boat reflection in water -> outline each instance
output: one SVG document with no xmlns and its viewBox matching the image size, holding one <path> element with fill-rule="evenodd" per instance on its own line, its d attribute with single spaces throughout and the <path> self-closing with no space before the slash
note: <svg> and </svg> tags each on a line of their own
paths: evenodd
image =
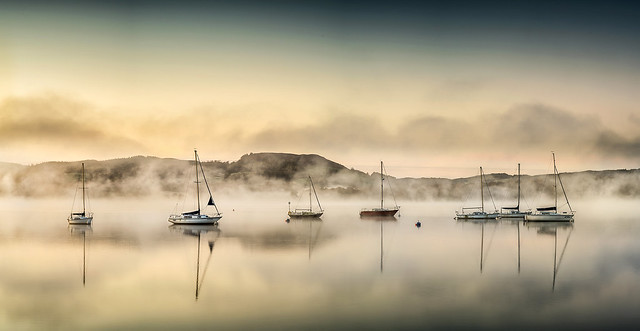
<svg viewBox="0 0 640 331">
<path fill-rule="evenodd" d="M 361 216 L 361 220 L 366 221 L 372 221 L 380 223 L 380 273 L 383 273 L 384 259 L 384 223 L 395 223 L 397 220 L 395 216 Z"/>
<path fill-rule="evenodd" d="M 533 228 L 537 230 L 538 235 L 548 235 L 554 237 L 554 252 L 553 269 L 552 292 L 554 292 L 558 272 L 568 245 L 573 229 L 573 223 L 561 222 L 526 222 L 525 225 L 529 228 Z M 558 234 L 559 230 L 567 230 L 569 231 L 567 235 L 563 246 L 559 256 L 558 255 Z"/>
<path fill-rule="evenodd" d="M 82 237 L 83 243 L 83 256 L 82 279 L 82 283 L 84 287 L 86 283 L 86 235 L 87 233 L 91 234 L 93 232 L 91 224 L 69 224 L 68 227 L 70 232 L 72 236 Z"/>
<path fill-rule="evenodd" d="M 197 237 L 197 253 L 196 272 L 195 295 L 195 299 L 198 300 L 203 281 L 211 259 L 213 249 L 215 244 L 215 240 L 219 237 L 221 232 L 217 225 L 196 225 L 174 224 L 169 226 L 169 229 L 174 232 L 179 232 L 190 237 Z M 202 235 L 207 233 L 213 233 L 215 234 L 214 238 L 208 240 L 209 255 L 206 262 L 202 275 L 200 275 L 200 262 L 201 240 Z"/>
<path fill-rule="evenodd" d="M 307 238 L 308 246 L 308 258 L 310 261 L 313 249 L 316 245 L 321 232 L 323 223 L 321 219 L 317 217 L 311 217 L 299 218 L 293 217 L 286 222 L 294 227 L 298 224 L 304 226 L 308 224 L 308 240 Z M 317 229 L 314 234 L 314 226 L 315 224 Z"/>
<path fill-rule="evenodd" d="M 480 256 L 480 273 L 482 273 L 487 260 L 488 256 L 495 233 L 499 222 L 495 219 L 470 219 L 468 220 L 464 219 L 460 219 L 459 222 L 471 223 L 476 224 L 480 224 L 481 228 Z M 488 242 L 485 249 L 485 224 L 493 224 L 492 234 Z"/>
</svg>

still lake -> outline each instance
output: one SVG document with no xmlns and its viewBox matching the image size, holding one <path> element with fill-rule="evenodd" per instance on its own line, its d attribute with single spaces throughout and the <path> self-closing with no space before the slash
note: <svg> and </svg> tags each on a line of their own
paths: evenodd
<svg viewBox="0 0 640 331">
<path fill-rule="evenodd" d="M 287 201 L 255 195 L 252 199 L 218 201 L 224 214 L 219 227 L 173 227 L 166 221 L 176 202 L 170 199 L 93 199 L 94 223 L 91 227 L 71 227 L 66 222 L 69 200 L 1 198 L 2 223 L 0 229 L 0 330 L 15 330 L 228 329 L 327 330 L 354 329 L 557 329 L 576 328 L 637 329 L 640 325 L 640 221 L 637 200 L 604 199 L 573 202 L 577 221 L 571 226 L 536 226 L 519 222 L 457 223 L 453 218 L 458 202 L 405 202 L 396 221 L 360 220 L 357 211 L 372 204 L 359 201 L 323 201 L 325 213 L 321 221 L 286 221 Z M 421 229 L 414 226 L 418 219 L 423 223 Z"/>
</svg>

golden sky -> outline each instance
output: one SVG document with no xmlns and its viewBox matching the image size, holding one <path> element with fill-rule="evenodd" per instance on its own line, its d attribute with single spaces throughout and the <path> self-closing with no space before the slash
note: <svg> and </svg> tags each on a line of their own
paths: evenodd
<svg viewBox="0 0 640 331">
<path fill-rule="evenodd" d="M 338 3 L 266 6 L 256 2 L 208 5 L 188 2 L 180 6 L 162 2 L 131 2 L 80 5 L 8 4 L 0 14 L 0 161 L 26 163 L 54 160 L 103 159 L 136 155 L 188 158 L 196 146 L 204 159 L 235 160 L 244 153 L 264 151 L 320 154 L 344 165 L 371 172 L 382 158 L 393 176 L 471 176 L 481 164 L 489 171 L 512 171 L 519 161 L 530 173 L 547 171 L 551 150 L 557 151 L 562 171 L 637 167 L 640 156 L 640 112 L 636 98 L 640 80 L 638 21 L 621 10 L 570 6 L 552 8 L 530 4 L 531 8 L 484 8 L 476 5 L 460 12 L 443 5 L 397 6 L 383 2 L 345 6 Z"/>
</svg>

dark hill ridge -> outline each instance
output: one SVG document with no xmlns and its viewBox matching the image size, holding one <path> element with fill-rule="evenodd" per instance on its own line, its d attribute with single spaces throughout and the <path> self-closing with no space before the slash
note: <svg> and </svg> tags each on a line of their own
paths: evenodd
<svg viewBox="0 0 640 331">
<path fill-rule="evenodd" d="M 315 154 L 264 153 L 252 153 L 243 155 L 238 161 L 229 164 L 226 170 L 225 179 L 237 174 L 249 174 L 256 175 L 271 179 L 280 179 L 288 181 L 292 180 L 297 174 L 304 173 L 308 173 L 314 177 L 326 177 L 334 175 L 341 171 L 348 171 L 348 169 L 342 165 Z"/>
<path fill-rule="evenodd" d="M 182 194 L 193 179 L 193 161 L 142 156 L 101 161 L 91 160 L 68 162 L 47 162 L 29 166 L 0 163 L 0 195 L 31 196 L 65 196 L 73 193 L 80 175 L 80 163 L 85 161 L 87 178 L 92 197 L 170 195 Z M 245 154 L 236 162 L 207 161 L 202 164 L 216 196 L 247 190 L 267 193 L 278 191 L 296 195 L 306 184 L 306 177 L 311 175 L 317 188 L 326 197 L 356 196 L 374 199 L 379 195 L 379 173 L 367 174 L 344 166 L 314 154 L 260 153 Z M 583 197 L 606 196 L 640 197 L 640 169 L 622 170 L 590 171 L 561 174 L 570 199 Z M 439 199 L 454 200 L 479 200 L 479 176 L 452 179 L 438 178 L 388 178 L 398 201 Z M 511 205 L 517 192 L 516 176 L 500 173 L 485 175 L 493 198 Z M 534 200 L 542 195 L 552 195 L 553 177 L 549 175 L 528 176 L 522 175 L 522 191 L 525 199 Z"/>
</svg>

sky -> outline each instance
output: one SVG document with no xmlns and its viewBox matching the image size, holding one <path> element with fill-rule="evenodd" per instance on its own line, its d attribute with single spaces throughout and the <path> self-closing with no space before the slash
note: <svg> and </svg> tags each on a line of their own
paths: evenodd
<svg viewBox="0 0 640 331">
<path fill-rule="evenodd" d="M 390 175 L 418 177 L 460 177 L 476 175 L 479 165 L 487 172 L 514 172 L 520 162 L 524 173 L 549 173 L 552 150 L 556 152 L 560 171 L 638 168 L 640 164 L 640 41 L 640 6 L 624 1 L 506 1 L 502 2 L 322 1 L 80 1 L 32 1 L 0 3 L 0 161 L 25 164 L 147 155 L 188 159 L 197 147 L 202 159 L 232 161 L 249 152 L 280 152 L 317 154 L 362 171 L 374 171 L 383 159 Z"/>
</svg>

